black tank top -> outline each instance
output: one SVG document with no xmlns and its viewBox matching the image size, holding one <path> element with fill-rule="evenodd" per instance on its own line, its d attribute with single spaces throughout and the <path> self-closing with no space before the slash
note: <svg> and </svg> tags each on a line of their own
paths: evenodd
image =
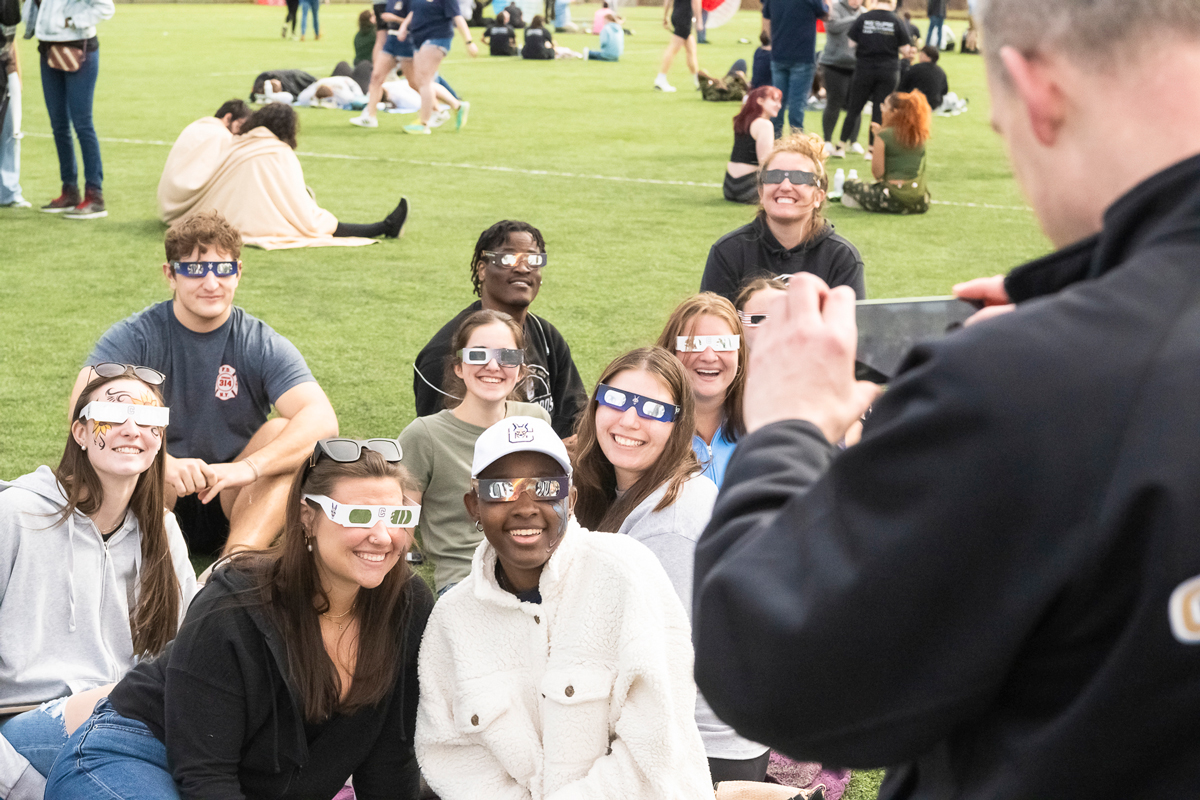
<svg viewBox="0 0 1200 800">
<path fill-rule="evenodd" d="M 756 143 L 754 137 L 748 133 L 735 133 L 735 140 L 730 158 L 730 162 L 737 163 L 741 163 L 758 166 Z"/>
</svg>

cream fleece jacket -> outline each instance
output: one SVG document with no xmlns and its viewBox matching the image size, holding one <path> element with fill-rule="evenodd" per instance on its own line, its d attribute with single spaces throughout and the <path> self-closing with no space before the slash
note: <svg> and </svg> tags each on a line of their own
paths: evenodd
<svg viewBox="0 0 1200 800">
<path fill-rule="evenodd" d="M 443 800 L 709 800 L 713 794 L 704 750 L 694 718 L 695 700 L 689 625 L 683 608 L 655 555 L 629 537 L 587 531 L 572 521 L 562 542 L 545 567 L 540 580 L 541 604 L 525 603 L 499 588 L 495 576 L 496 552 L 486 540 L 477 548 L 469 577 L 446 594 L 435 607 L 424 636 L 419 661 L 421 691 L 415 747 L 426 780 Z"/>
</svg>

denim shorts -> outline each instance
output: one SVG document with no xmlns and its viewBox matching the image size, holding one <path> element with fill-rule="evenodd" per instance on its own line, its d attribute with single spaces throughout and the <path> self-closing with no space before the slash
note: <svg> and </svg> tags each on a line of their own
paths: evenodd
<svg viewBox="0 0 1200 800">
<path fill-rule="evenodd" d="M 389 34 L 386 39 L 382 48 L 385 53 L 387 53 L 397 59 L 412 59 L 414 55 L 414 51 L 411 39 L 402 41 L 395 35 Z"/>
<path fill-rule="evenodd" d="M 433 38 L 427 39 L 418 44 L 414 42 L 414 48 L 418 50 L 428 45 L 436 47 L 441 50 L 444 54 L 448 54 L 451 48 L 452 36 L 445 38 Z"/>
<path fill-rule="evenodd" d="M 0 735 L 44 777 L 48 775 L 56 758 L 68 740 L 65 728 L 64 711 L 68 698 L 64 697 L 46 703 L 35 709 L 7 719 L 0 719 Z"/>
</svg>

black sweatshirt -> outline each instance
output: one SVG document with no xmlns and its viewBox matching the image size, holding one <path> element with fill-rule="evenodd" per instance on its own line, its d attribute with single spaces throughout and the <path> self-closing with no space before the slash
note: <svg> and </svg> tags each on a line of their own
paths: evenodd
<svg viewBox="0 0 1200 800">
<path fill-rule="evenodd" d="M 711 247 L 699 290 L 714 292 L 733 302 L 744 285 L 759 277 L 772 277 L 799 272 L 809 272 L 821 278 L 832 287 L 844 285 L 852 287 L 860 300 L 866 298 L 862 259 L 854 245 L 834 232 L 834 226 L 827 221 L 822 229 L 815 237 L 789 250 L 784 248 L 774 236 L 760 214 L 754 221 L 723 236 Z"/>
<path fill-rule="evenodd" d="M 912 45 L 909 27 L 905 21 L 891 11 L 880 9 L 869 11 L 857 18 L 847 35 L 850 40 L 856 43 L 856 56 L 858 65 L 889 66 L 899 70 L 898 58 L 901 47 Z"/>
<path fill-rule="evenodd" d="M 524 326 L 526 366 L 532 374 L 523 384 L 522 401 L 538 403 L 550 413 L 553 429 L 562 439 L 573 435 L 575 423 L 587 403 L 587 394 L 567 343 L 558 330 L 543 318 L 527 312 Z M 419 353 L 414 364 L 414 391 L 417 416 L 429 416 L 445 408 L 442 381 L 454 334 L 467 316 L 482 309 L 482 301 L 476 301 L 441 328 Z"/>
<path fill-rule="evenodd" d="M 860 444 L 838 454 L 807 421 L 769 424 L 740 441 L 696 556 L 694 626 L 697 683 L 715 711 L 742 734 L 801 759 L 857 766 L 892 766 L 880 798 L 1194 798 L 1200 779 L 1200 512 L 1200 164 L 1199 155 L 1152 177 L 1109 207 L 1101 234 L 1012 272 L 1005 285 L 1018 310 L 913 350 L 901 375 L 876 405 Z M 1137 766 L 1130 782 L 1113 772 L 1120 764 Z"/>
<path fill-rule="evenodd" d="M 260 608 L 234 595 L 251 587 L 245 574 L 229 567 L 217 570 L 192 603 L 176 639 L 154 660 L 140 662 L 112 691 L 109 699 L 120 715 L 143 722 L 165 746 L 182 800 L 236 800 L 267 797 L 282 800 L 331 799 L 353 773 L 356 796 L 364 800 L 415 800 L 419 792 L 419 772 L 413 748 L 418 699 L 417 656 L 421 637 L 433 604 L 432 592 L 416 575 L 408 581 L 405 601 L 411 604 L 411 617 L 398 659 L 402 664 L 395 687 L 379 706 L 362 710 L 350 716 L 336 715 L 325 723 L 307 726 L 287 676 L 285 649 L 279 633 Z"/>
</svg>

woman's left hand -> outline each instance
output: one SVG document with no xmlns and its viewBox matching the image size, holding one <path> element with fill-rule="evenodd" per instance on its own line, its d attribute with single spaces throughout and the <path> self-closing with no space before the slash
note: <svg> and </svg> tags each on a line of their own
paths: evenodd
<svg viewBox="0 0 1200 800">
<path fill-rule="evenodd" d="M 472 42 L 467 45 L 467 50 L 469 54 L 472 58 L 478 57 L 478 47 Z"/>
</svg>

